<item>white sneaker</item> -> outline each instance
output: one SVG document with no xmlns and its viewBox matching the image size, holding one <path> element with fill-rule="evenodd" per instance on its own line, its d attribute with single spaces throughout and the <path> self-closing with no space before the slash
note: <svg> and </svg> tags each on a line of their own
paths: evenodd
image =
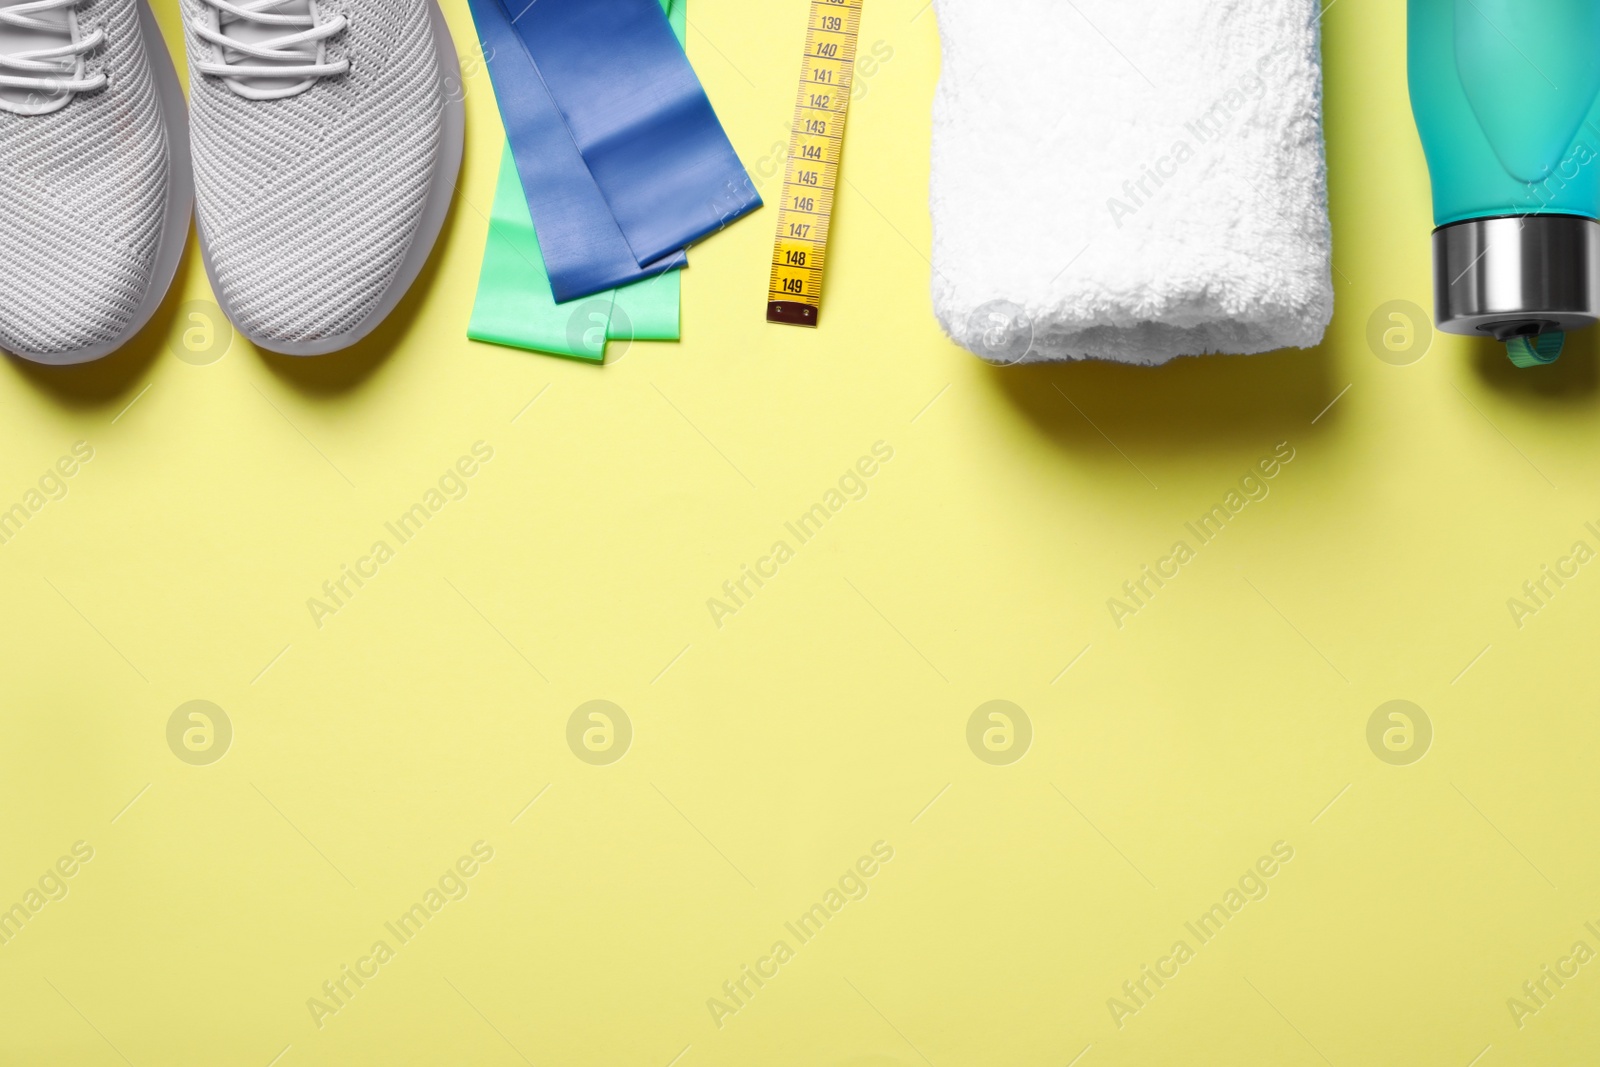
<svg viewBox="0 0 1600 1067">
<path fill-rule="evenodd" d="M 73 364 L 103 357 L 122 345 L 146 324 L 167 292 L 186 241 L 192 194 L 184 97 L 159 30 L 144 0 L 0 0 L 0 349 L 40 363 Z"/>
<path fill-rule="evenodd" d="M 291 355 L 317 355 L 346 347 L 369 333 L 394 309 L 423 267 L 448 212 L 462 153 L 464 117 L 455 48 L 435 0 L 181 0 L 188 54 L 197 221 L 205 262 L 217 300 L 236 328 L 257 346 Z"/>
</svg>

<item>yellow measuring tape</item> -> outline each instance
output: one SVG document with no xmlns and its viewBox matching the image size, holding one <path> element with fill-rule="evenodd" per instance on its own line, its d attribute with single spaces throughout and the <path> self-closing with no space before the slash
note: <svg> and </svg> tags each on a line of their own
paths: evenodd
<svg viewBox="0 0 1600 1067">
<path fill-rule="evenodd" d="M 862 0 L 811 0 L 807 34 L 793 129 L 791 134 L 769 289 L 767 321 L 812 327 L 818 324 L 827 247 L 847 115 L 853 83 Z"/>
</svg>

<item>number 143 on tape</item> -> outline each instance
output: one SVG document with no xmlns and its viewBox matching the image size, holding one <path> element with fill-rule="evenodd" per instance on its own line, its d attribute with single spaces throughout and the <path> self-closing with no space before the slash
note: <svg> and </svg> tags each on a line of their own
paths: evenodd
<svg viewBox="0 0 1600 1067">
<path fill-rule="evenodd" d="M 818 324 L 829 233 L 855 65 L 862 0 L 811 0 L 799 89 L 789 147 L 769 287 L 767 321 L 813 327 Z"/>
</svg>

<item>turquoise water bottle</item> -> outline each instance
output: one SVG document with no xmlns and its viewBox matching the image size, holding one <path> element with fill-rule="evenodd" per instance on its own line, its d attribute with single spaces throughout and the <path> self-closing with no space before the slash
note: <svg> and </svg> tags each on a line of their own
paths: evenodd
<svg viewBox="0 0 1600 1067">
<path fill-rule="evenodd" d="M 1408 0 L 1408 68 L 1411 103 L 1432 179 L 1435 229 L 1433 236 L 1436 326 L 1445 332 L 1496 337 L 1520 367 L 1552 362 L 1560 353 L 1565 333 L 1600 322 L 1600 133 L 1600 0 Z"/>
</svg>

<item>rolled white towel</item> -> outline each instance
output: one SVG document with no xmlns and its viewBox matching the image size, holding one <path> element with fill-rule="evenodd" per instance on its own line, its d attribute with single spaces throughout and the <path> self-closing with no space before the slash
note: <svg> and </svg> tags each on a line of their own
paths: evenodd
<svg viewBox="0 0 1600 1067">
<path fill-rule="evenodd" d="M 1318 9 L 1314 0 L 935 0 L 943 47 L 943 68 L 934 108 L 931 191 L 934 308 L 947 334 L 974 353 L 999 363 L 1093 358 L 1154 365 L 1181 355 L 1260 352 L 1319 344 L 1332 313 L 1331 258 L 1322 131 Z"/>
</svg>

